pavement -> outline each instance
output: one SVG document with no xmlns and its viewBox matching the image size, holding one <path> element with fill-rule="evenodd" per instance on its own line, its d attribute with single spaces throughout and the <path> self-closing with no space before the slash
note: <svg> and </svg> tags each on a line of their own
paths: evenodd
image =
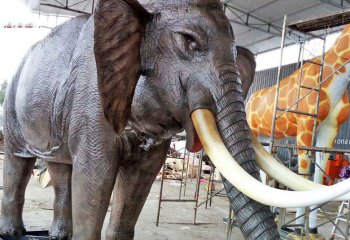
<svg viewBox="0 0 350 240">
<path fill-rule="evenodd" d="M 228 208 L 229 204 L 226 196 L 213 197 L 212 206 L 206 209 L 204 204 L 198 208 L 196 220 L 196 225 L 193 224 L 195 203 L 191 202 L 163 202 L 161 206 L 159 227 L 156 226 L 157 211 L 158 207 L 160 188 L 160 181 L 155 181 L 140 216 L 135 232 L 135 240 L 193 240 L 197 239 L 206 240 L 226 240 L 226 229 L 227 225 L 223 220 L 228 214 Z M 23 216 L 25 226 L 28 231 L 32 231 L 49 230 L 53 216 L 53 210 L 52 206 L 54 198 L 52 185 L 44 189 L 32 176 L 27 188 Z M 178 198 L 180 190 L 180 182 L 172 180 L 164 180 L 163 198 Z M 191 181 L 187 180 L 186 196 L 183 196 L 183 187 L 181 199 L 194 199 L 195 185 L 195 180 Z M 324 207 L 325 212 L 334 218 L 338 210 L 339 203 L 332 203 Z M 326 223 L 319 228 L 319 233 L 329 239 L 333 225 L 329 223 Z M 206 197 L 206 193 L 207 181 L 200 185 L 199 202 L 205 201 Z M 232 240 L 242 240 L 244 239 L 240 231 L 237 227 L 233 227 L 231 237 Z M 105 219 L 102 234 L 102 239 L 105 239 L 105 230 L 108 222 L 110 211 L 110 207 Z M 327 217 L 319 213 L 319 223 L 327 222 Z M 2 156 L 0 156 L 0 187 L 2 184 Z M 287 221 L 294 217 L 294 213 L 288 213 L 287 216 Z M 222 189 L 222 185 L 216 182 L 216 190 Z M 2 198 L 2 190 L 0 190 L 0 198 Z M 344 224 L 341 228 L 345 228 Z M 293 210 L 288 211 L 293 212 Z"/>
</svg>

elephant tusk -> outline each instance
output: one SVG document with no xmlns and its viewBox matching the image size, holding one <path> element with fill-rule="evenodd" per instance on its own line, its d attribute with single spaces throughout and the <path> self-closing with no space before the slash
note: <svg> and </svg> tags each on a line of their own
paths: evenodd
<svg viewBox="0 0 350 240">
<path fill-rule="evenodd" d="M 267 205 L 285 208 L 292 207 L 303 207 L 320 204 L 329 201 L 350 191 L 350 178 L 331 187 L 321 188 L 309 191 L 290 191 L 275 189 L 265 185 L 251 176 L 245 171 L 240 166 L 232 157 L 225 146 L 217 129 L 214 117 L 210 110 L 204 109 L 199 109 L 192 112 L 191 117 L 197 133 L 206 152 L 215 166 L 218 168 L 222 175 L 236 187 L 240 191 L 252 199 Z"/>
<path fill-rule="evenodd" d="M 253 148 L 255 152 L 256 156 L 256 160 L 259 167 L 270 176 L 286 186 L 294 190 L 303 191 L 313 190 L 323 188 L 330 188 L 328 187 L 311 181 L 306 179 L 291 171 L 286 167 L 280 163 L 269 153 L 265 150 L 256 137 L 253 136 L 252 139 Z M 334 201 L 341 201 L 350 200 L 350 192 L 333 200 Z"/>
</svg>

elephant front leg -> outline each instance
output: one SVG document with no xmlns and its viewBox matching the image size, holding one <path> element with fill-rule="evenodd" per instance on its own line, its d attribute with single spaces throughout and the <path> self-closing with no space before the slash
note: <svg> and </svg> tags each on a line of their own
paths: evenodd
<svg viewBox="0 0 350 240">
<path fill-rule="evenodd" d="M 24 235 L 26 231 L 24 227 L 22 216 L 24 202 L 25 190 L 31 175 L 33 167 L 35 162 L 35 158 L 23 158 L 13 155 L 5 146 L 5 154 L 3 170 L 3 195 L 1 208 L 0 229 L 0 235 L 11 236 L 20 236 Z"/>
<path fill-rule="evenodd" d="M 112 210 L 109 223 L 107 230 L 106 237 L 107 240 L 130 240 L 134 238 L 134 228 L 148 195 L 154 180 L 165 161 L 166 155 L 170 142 L 168 141 L 160 145 L 151 149 L 147 152 L 144 152 L 137 156 L 137 162 L 133 158 L 131 164 L 126 163 L 120 166 L 116 182 L 113 193 L 113 201 Z"/>
<path fill-rule="evenodd" d="M 71 183 L 72 165 L 68 164 L 64 164 L 51 162 L 48 162 L 47 164 L 53 185 L 55 194 L 54 207 L 54 217 L 50 231 L 50 236 L 56 239 L 69 239 L 72 234 L 72 214 L 71 191 Z"/>
<path fill-rule="evenodd" d="M 107 154 L 99 152 L 98 154 L 94 153 L 90 155 L 87 150 L 76 154 L 77 158 L 73 160 L 72 187 L 72 204 L 73 226 L 73 235 L 72 240 L 101 240 L 101 231 L 110 200 L 111 195 L 115 181 L 117 165 L 117 161 L 113 155 L 106 156 Z"/>
</svg>

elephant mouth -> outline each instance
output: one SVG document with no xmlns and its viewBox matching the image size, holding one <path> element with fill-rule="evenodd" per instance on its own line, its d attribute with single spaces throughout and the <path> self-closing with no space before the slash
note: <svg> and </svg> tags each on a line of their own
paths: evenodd
<svg viewBox="0 0 350 240">
<path fill-rule="evenodd" d="M 326 186 L 320 187 L 314 186 L 306 187 L 300 191 L 289 191 L 276 189 L 263 184 L 259 181 L 250 175 L 236 162 L 227 149 L 222 140 L 216 126 L 216 122 L 213 113 L 207 109 L 197 109 L 191 113 L 191 118 L 201 143 L 208 156 L 216 167 L 227 180 L 240 191 L 252 199 L 267 205 L 286 208 L 289 207 L 293 208 L 298 207 L 303 207 L 320 204 L 331 200 L 350 192 L 350 179 L 343 181 L 332 186 Z M 258 151 L 257 158 L 269 158 L 255 146 L 254 150 Z M 253 140 L 254 145 L 256 145 Z"/>
<path fill-rule="evenodd" d="M 188 117 L 185 124 L 184 125 L 186 133 L 186 147 L 188 151 L 193 152 L 197 152 L 203 149 L 203 146 L 200 140 L 196 130 L 194 127 L 192 120 Z"/>
</svg>

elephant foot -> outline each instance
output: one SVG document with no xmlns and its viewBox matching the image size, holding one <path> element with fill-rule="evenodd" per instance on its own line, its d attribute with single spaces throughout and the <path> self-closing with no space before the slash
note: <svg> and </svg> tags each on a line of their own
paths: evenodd
<svg viewBox="0 0 350 240">
<path fill-rule="evenodd" d="M 58 222 L 58 221 L 53 223 L 50 232 L 50 239 L 57 240 L 70 240 L 72 237 L 72 231 L 71 227 L 67 227 L 67 225 L 70 225 L 62 222 L 63 221 Z"/>
<path fill-rule="evenodd" d="M 25 235 L 26 231 L 22 222 L 15 219 L 1 217 L 0 224 L 0 236 L 21 236 Z"/>
<path fill-rule="evenodd" d="M 125 230 L 120 230 L 114 229 L 112 230 L 107 228 L 106 235 L 106 240 L 112 240 L 116 239 L 125 240 L 130 240 L 134 239 L 134 230 L 127 231 Z"/>
</svg>

